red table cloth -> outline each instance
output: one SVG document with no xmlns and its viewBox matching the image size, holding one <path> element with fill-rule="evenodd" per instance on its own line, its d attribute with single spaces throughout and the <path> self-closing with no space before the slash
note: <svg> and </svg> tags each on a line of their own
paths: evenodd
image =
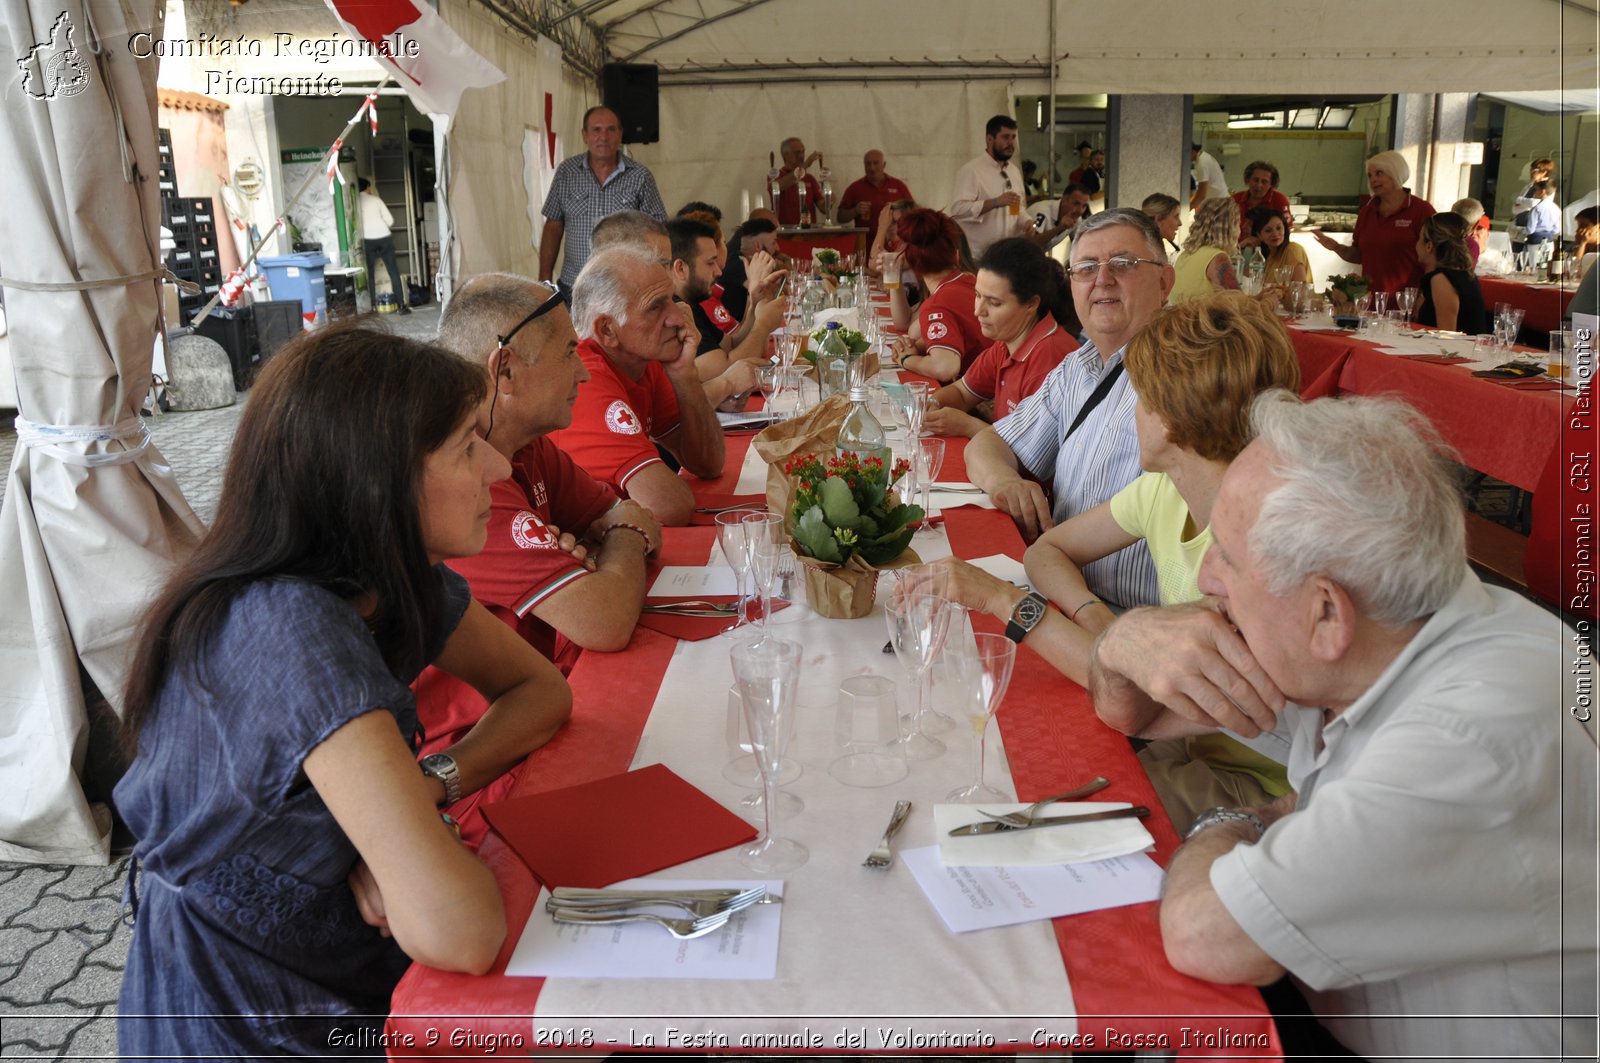
<svg viewBox="0 0 1600 1063">
<path fill-rule="evenodd" d="M 1502 278 L 1480 277 L 1479 282 L 1485 305 L 1491 314 L 1498 303 L 1505 302 L 1525 310 L 1524 328 L 1542 332 L 1549 332 L 1560 328 L 1568 306 L 1576 292 L 1577 282 L 1573 279 L 1560 288 L 1538 286 Z"/>
</svg>

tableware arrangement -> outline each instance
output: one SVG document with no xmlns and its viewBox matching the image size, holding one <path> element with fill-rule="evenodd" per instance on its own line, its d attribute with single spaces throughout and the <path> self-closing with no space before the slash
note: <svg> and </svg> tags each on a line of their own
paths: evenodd
<svg viewBox="0 0 1600 1063">
<path fill-rule="evenodd" d="M 678 908 L 695 918 L 705 918 L 726 912 L 730 914 L 757 903 L 769 901 L 765 885 L 756 885 L 742 889 L 630 890 L 626 889 L 555 887 L 546 903 L 546 911 L 571 910 L 600 914 L 655 907 Z"/>
<path fill-rule="evenodd" d="M 835 715 L 834 738 L 840 753 L 828 766 L 829 776 L 846 785 L 859 788 L 874 788 L 892 784 L 906 778 L 909 769 L 902 751 L 896 744 L 899 737 L 899 715 L 894 681 L 885 676 L 867 674 L 849 677 L 840 683 Z"/>
<path fill-rule="evenodd" d="M 990 723 L 1009 686 L 1015 662 L 1017 644 L 1001 633 L 979 632 L 973 635 L 975 646 L 948 651 L 955 664 L 961 683 L 957 696 L 972 730 L 975 761 L 974 782 L 949 793 L 945 799 L 953 801 L 1004 800 L 1007 795 L 985 782 L 986 738 Z"/>
<path fill-rule="evenodd" d="M 751 564 L 750 539 L 744 521 L 747 516 L 757 515 L 762 511 L 750 509 L 732 509 L 716 515 L 718 542 L 725 561 L 734 573 L 736 579 L 738 599 L 737 621 L 723 636 L 739 636 L 751 622 L 748 613 L 747 579 Z"/>
<path fill-rule="evenodd" d="M 752 747 L 762 778 L 764 795 L 762 830 L 756 841 L 738 852 L 742 864 L 762 874 L 785 872 L 803 865 L 810 858 L 807 848 L 792 839 L 775 837 L 772 832 L 773 811 L 777 800 L 780 763 L 785 744 L 784 739 L 795 706 L 802 646 L 797 642 L 767 637 L 735 645 L 731 652 L 735 682 L 740 695 Z"/>
<path fill-rule="evenodd" d="M 1021 826 L 993 819 L 961 826 L 947 832 L 950 837 L 961 837 L 1031 830 L 1042 828 L 1129 818 L 1147 818 L 1151 810 L 1145 806 L 1135 806 L 1128 808 L 1123 808 L 1052 817 L 1035 818 Z"/>
<path fill-rule="evenodd" d="M 893 838 L 907 820 L 913 803 L 908 800 L 901 800 L 897 802 L 885 831 L 878 845 L 871 851 L 863 862 L 863 866 L 875 869 L 886 869 L 892 865 L 892 852 L 891 843 Z"/>
</svg>

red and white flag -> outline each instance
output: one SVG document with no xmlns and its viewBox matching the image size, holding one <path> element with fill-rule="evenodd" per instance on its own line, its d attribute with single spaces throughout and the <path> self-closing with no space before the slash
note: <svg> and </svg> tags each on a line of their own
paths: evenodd
<svg viewBox="0 0 1600 1063">
<path fill-rule="evenodd" d="M 393 75 L 423 113 L 453 118 L 462 95 L 467 89 L 494 85 L 505 79 L 505 74 L 468 46 L 434 10 L 420 0 L 326 0 L 329 8 L 350 36 L 370 42 L 378 53 L 374 58 Z"/>
</svg>

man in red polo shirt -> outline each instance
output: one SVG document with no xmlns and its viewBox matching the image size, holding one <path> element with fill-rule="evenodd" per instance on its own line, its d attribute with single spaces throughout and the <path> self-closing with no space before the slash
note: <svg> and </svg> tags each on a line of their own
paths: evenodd
<svg viewBox="0 0 1600 1063">
<path fill-rule="evenodd" d="M 698 336 L 686 309 L 674 301 L 673 275 L 653 255 L 626 244 L 611 247 L 593 256 L 573 287 L 573 320 L 581 341 L 577 349 L 591 378 L 579 391 L 571 426 L 552 435 L 555 442 L 596 479 L 650 509 L 663 525 L 688 525 L 696 504 L 688 484 L 664 464 L 656 446 L 664 448 L 690 473 L 705 479 L 720 476 L 725 458 L 724 434 L 700 381 L 696 361 Z"/>
<path fill-rule="evenodd" d="M 479 554 L 447 562 L 470 584 L 472 595 L 566 673 L 584 648 L 614 652 L 629 643 L 645 592 L 646 557 L 660 546 L 660 526 L 648 511 L 596 482 L 550 441 L 547 434 L 570 424 L 575 397 L 588 375 L 576 352 L 577 341 L 566 311 L 547 285 L 507 273 L 474 277 L 455 292 L 440 322 L 440 344 L 493 377 L 494 386 L 478 408 L 478 430 L 484 441 L 510 459 L 512 476 L 491 485 L 492 506 L 485 547 Z M 422 754 L 435 754 L 475 740 L 472 733 L 487 717 L 488 706 L 475 688 L 432 666 L 417 679 L 418 717 L 425 736 Z M 504 797 L 517 777 L 515 770 L 450 807 L 468 841 L 481 840 L 484 827 L 476 811 L 483 802 Z"/>
<path fill-rule="evenodd" d="M 853 224 L 866 227 L 870 232 L 876 232 L 880 213 L 890 203 L 904 199 L 915 199 L 910 190 L 900 179 L 887 174 L 885 154 L 880 150 L 872 149 L 863 156 L 864 176 L 848 185 L 839 203 L 837 219 L 840 224 Z"/>
<path fill-rule="evenodd" d="M 780 226 L 800 225 L 803 212 L 815 217 L 821 201 L 821 187 L 817 180 L 807 172 L 810 165 L 821 159 L 821 152 L 806 153 L 804 142 L 799 137 L 790 137 L 781 144 L 782 167 L 778 181 L 777 220 Z M 802 204 L 801 187 L 804 191 L 804 200 Z"/>
</svg>

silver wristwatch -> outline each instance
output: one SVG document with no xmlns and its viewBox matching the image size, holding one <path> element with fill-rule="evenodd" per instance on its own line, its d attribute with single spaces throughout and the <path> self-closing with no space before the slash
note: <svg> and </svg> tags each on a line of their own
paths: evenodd
<svg viewBox="0 0 1600 1063">
<path fill-rule="evenodd" d="M 459 769 L 453 757 L 445 753 L 436 753 L 425 757 L 420 762 L 421 771 L 426 775 L 439 780 L 444 786 L 444 806 L 454 805 L 461 797 L 461 783 Z"/>
<path fill-rule="evenodd" d="M 1266 824 L 1255 814 L 1239 809 L 1230 809 L 1220 806 L 1204 810 L 1193 822 L 1183 836 L 1186 841 L 1211 826 L 1225 822 L 1249 822 L 1255 829 L 1258 836 L 1263 835 L 1267 828 Z"/>
</svg>

